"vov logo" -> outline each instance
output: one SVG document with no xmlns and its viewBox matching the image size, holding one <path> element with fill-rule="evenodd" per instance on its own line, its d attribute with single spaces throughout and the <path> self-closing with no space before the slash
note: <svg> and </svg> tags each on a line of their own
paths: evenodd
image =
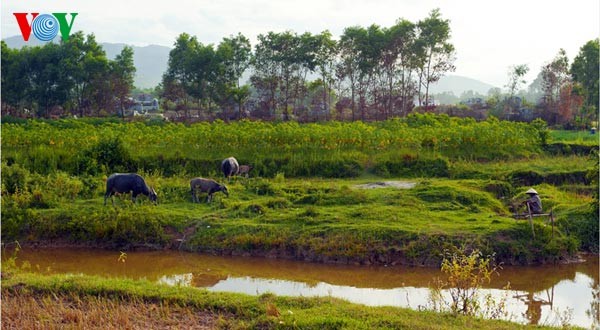
<svg viewBox="0 0 600 330">
<path fill-rule="evenodd" d="M 24 41 L 28 41 L 32 32 L 35 37 L 41 41 L 49 41 L 54 39 L 60 30 L 61 36 L 64 41 L 68 40 L 75 18 L 78 13 L 71 13 L 70 24 L 67 20 L 67 13 L 57 13 L 47 14 L 31 13 L 32 17 L 31 24 L 27 18 L 28 13 L 12 13 L 16 18 L 22 34 Z"/>
</svg>

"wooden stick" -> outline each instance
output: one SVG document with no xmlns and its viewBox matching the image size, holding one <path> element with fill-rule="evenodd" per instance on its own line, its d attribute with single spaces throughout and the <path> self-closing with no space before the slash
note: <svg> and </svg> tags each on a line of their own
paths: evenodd
<svg viewBox="0 0 600 330">
<path fill-rule="evenodd" d="M 526 203 L 528 212 L 529 214 L 529 220 L 531 227 L 533 236 L 535 239 L 535 235 L 533 223 L 533 218 L 529 204 L 530 203 Z"/>
</svg>

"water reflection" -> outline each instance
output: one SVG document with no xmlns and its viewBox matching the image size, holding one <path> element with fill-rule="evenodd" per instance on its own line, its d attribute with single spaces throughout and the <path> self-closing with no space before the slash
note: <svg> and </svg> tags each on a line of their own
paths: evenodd
<svg viewBox="0 0 600 330">
<path fill-rule="evenodd" d="M 525 317 L 529 320 L 529 324 L 535 325 L 539 324 L 540 319 L 542 314 L 542 305 L 549 305 L 552 310 L 553 299 L 554 297 L 554 286 L 551 290 L 552 294 L 548 294 L 548 290 L 546 289 L 547 299 L 540 299 L 536 297 L 534 292 L 530 291 L 525 294 L 518 294 L 513 297 L 524 302 L 527 307 L 527 309 L 523 315 Z"/>
<path fill-rule="evenodd" d="M 80 273 L 115 277 L 142 278 L 167 284 L 200 287 L 213 291 L 237 292 L 255 295 L 270 293 L 286 296 L 331 296 L 371 306 L 395 306 L 419 309 L 429 305 L 429 286 L 433 279 L 441 275 L 438 269 L 406 267 L 375 267 L 313 264 L 300 262 L 254 258 L 219 257 L 168 251 L 160 252 L 129 252 L 125 263 L 118 261 L 119 253 L 114 251 L 47 249 L 32 250 L 24 249 L 19 254 L 17 262 L 29 261 L 35 271 L 59 273 Z M 522 323 L 554 325 L 560 325 L 564 322 L 588 328 L 600 324 L 598 308 L 598 257 L 591 257 L 588 262 L 581 264 L 535 267 L 505 267 L 482 292 L 481 297 L 489 294 L 496 299 L 505 298 L 510 320 Z M 501 289 L 509 282 L 511 291 Z"/>
</svg>

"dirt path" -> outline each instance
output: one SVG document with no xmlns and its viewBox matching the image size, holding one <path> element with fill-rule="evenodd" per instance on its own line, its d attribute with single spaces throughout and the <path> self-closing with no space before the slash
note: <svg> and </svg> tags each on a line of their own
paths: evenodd
<svg viewBox="0 0 600 330">
<path fill-rule="evenodd" d="M 365 189 L 369 189 L 386 188 L 391 187 L 399 189 L 411 189 L 415 187 L 416 186 L 416 182 L 403 181 L 384 181 L 382 182 L 376 182 L 357 185 L 355 185 L 356 188 Z"/>
</svg>

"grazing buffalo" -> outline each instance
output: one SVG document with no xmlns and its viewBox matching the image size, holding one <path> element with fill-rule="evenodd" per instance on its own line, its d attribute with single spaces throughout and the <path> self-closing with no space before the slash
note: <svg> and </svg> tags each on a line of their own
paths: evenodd
<svg viewBox="0 0 600 330">
<path fill-rule="evenodd" d="M 191 193 L 193 202 L 198 203 L 199 201 L 196 191 L 208 193 L 207 202 L 208 203 L 212 202 L 212 197 L 215 192 L 221 191 L 227 196 L 229 196 L 226 186 L 222 185 L 211 179 L 199 178 L 200 177 L 191 179 L 190 184 Z"/>
<path fill-rule="evenodd" d="M 237 161 L 234 157 L 231 157 L 224 159 L 221 164 L 221 169 L 225 177 L 225 178 L 229 179 L 230 177 L 235 175 L 238 174 L 239 170 L 239 165 Z"/>
<path fill-rule="evenodd" d="M 241 175 L 245 175 L 246 179 L 249 175 L 249 172 L 254 168 L 250 165 L 241 165 L 240 164 L 238 173 L 241 177 Z"/>
<path fill-rule="evenodd" d="M 153 188 L 149 187 L 141 176 L 134 173 L 115 173 L 108 177 L 106 184 L 106 192 L 104 198 L 104 205 L 106 205 L 106 199 L 112 196 L 116 193 L 127 193 L 131 192 L 132 196 L 132 201 L 135 202 L 138 195 L 141 194 L 148 196 L 150 200 L 156 204 L 157 202 L 157 195 Z M 111 198 L 113 205 L 115 200 Z"/>
</svg>

